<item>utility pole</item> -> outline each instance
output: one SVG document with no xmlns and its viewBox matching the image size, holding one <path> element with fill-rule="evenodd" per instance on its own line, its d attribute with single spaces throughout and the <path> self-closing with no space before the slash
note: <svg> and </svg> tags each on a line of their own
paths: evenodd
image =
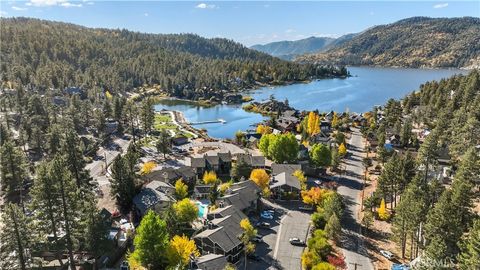
<svg viewBox="0 0 480 270">
<path fill-rule="evenodd" d="M 361 264 L 355 263 L 351 263 L 349 264 L 354 265 L 354 270 L 357 270 L 357 266 L 363 266 Z"/>
</svg>

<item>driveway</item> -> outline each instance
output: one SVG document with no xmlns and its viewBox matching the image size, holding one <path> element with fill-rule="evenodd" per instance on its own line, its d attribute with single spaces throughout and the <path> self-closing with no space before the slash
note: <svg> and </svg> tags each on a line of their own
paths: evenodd
<svg viewBox="0 0 480 270">
<path fill-rule="evenodd" d="M 364 168 L 362 162 L 364 155 L 363 151 L 364 147 L 363 139 L 358 129 L 353 129 L 352 136 L 350 140 L 348 152 L 350 154 L 345 162 L 346 166 L 345 170 L 346 174 L 342 176 L 338 179 L 339 186 L 337 190 L 344 198 L 347 205 L 341 224 L 342 224 L 343 237 L 341 241 L 342 252 L 343 252 L 348 269 L 364 270 L 374 269 L 373 265 L 367 254 L 367 251 L 363 244 L 363 236 L 359 233 L 361 228 L 358 216 L 360 210 L 361 198 L 361 194 L 363 187 L 363 178 Z"/>
</svg>

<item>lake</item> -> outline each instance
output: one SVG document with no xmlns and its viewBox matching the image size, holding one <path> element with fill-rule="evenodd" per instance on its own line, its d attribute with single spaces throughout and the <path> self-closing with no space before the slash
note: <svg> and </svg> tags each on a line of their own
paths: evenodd
<svg viewBox="0 0 480 270">
<path fill-rule="evenodd" d="M 329 79 L 319 80 L 308 83 L 273 87 L 266 87 L 250 91 L 248 94 L 258 101 L 266 100 L 273 94 L 278 101 L 288 99 L 290 106 L 300 110 L 338 111 L 363 112 L 368 111 L 375 105 L 381 105 L 391 98 L 401 98 L 407 94 L 418 89 L 420 85 L 428 81 L 447 78 L 455 74 L 465 74 L 469 71 L 456 69 L 414 69 L 392 68 L 351 67 L 347 68 L 353 76 L 345 79 Z M 246 112 L 242 109 L 242 105 L 219 105 L 212 107 L 202 107 L 190 102 L 175 100 L 163 100 L 154 107 L 158 110 L 164 109 L 182 111 L 189 122 L 197 122 L 215 120 L 220 118 L 226 120 L 225 124 L 217 123 L 195 125 L 196 128 L 205 128 L 210 136 L 216 138 L 233 138 L 236 131 L 241 130 L 254 129 L 253 124 L 260 122 L 266 118 L 259 114 Z"/>
</svg>

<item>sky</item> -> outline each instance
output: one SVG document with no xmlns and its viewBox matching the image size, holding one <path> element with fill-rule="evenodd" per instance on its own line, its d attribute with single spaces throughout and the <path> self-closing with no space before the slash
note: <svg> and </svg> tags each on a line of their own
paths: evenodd
<svg viewBox="0 0 480 270">
<path fill-rule="evenodd" d="M 116 28 L 152 33 L 193 33 L 206 37 L 219 37 L 232 39 L 248 46 L 283 40 L 296 40 L 313 36 L 321 36 L 338 37 L 345 34 L 359 32 L 376 25 L 391 23 L 406 18 L 416 16 L 441 17 L 460 17 L 467 16 L 480 17 L 480 1 L 321 1 L 250 1 L 246 2 L 228 1 L 182 1 L 178 2 L 156 1 L 146 1 L 42 0 L 14 1 L 0 0 L 0 17 L 31 17 L 73 23 L 89 27 Z"/>
</svg>

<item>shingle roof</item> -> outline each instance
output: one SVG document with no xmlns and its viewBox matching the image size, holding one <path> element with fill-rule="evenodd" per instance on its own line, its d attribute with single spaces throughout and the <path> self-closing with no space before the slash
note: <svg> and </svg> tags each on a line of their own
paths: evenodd
<svg viewBox="0 0 480 270">
<path fill-rule="evenodd" d="M 153 207 L 158 203 L 162 201 L 173 202 L 174 200 L 173 198 L 169 196 L 164 193 L 151 188 L 143 188 L 133 199 L 133 203 L 137 208 L 143 216 L 145 214 L 147 210 Z"/>
<path fill-rule="evenodd" d="M 205 155 L 204 157 L 207 163 L 208 163 L 212 166 L 219 165 L 220 160 L 218 156 L 211 156 Z"/>
<path fill-rule="evenodd" d="M 297 170 L 301 170 L 301 165 L 299 164 L 277 164 L 275 163 L 271 165 L 272 171 L 272 175 L 277 175 L 283 172 L 287 172 L 292 173 Z"/>
<path fill-rule="evenodd" d="M 222 162 L 226 163 L 231 162 L 232 158 L 232 156 L 230 152 L 225 152 L 227 153 L 218 153 L 218 156 Z"/>
<path fill-rule="evenodd" d="M 227 264 L 227 261 L 225 256 L 217 254 L 207 254 L 197 258 L 196 259 L 195 263 L 198 269 L 207 270 L 223 270 Z"/>
<path fill-rule="evenodd" d="M 224 227 L 217 227 L 219 228 L 205 230 L 194 236 L 195 239 L 207 238 L 214 243 L 216 243 L 223 251 L 228 252 L 238 246 L 242 244 L 242 242 L 234 235 L 230 233 L 229 232 L 229 231 L 224 229 Z"/>
<path fill-rule="evenodd" d="M 293 176 L 291 173 L 283 172 L 273 177 L 273 180 L 270 184 L 270 188 L 273 188 L 282 186 L 286 185 L 300 190 L 301 186 L 299 181 L 297 177 Z"/>
<path fill-rule="evenodd" d="M 224 217 L 231 216 L 237 216 L 239 220 L 246 218 L 247 216 L 237 208 L 235 206 L 231 205 L 229 205 L 219 208 L 217 208 L 211 211 L 209 211 L 208 216 Z"/>
<path fill-rule="evenodd" d="M 241 162 L 242 161 L 249 165 L 256 167 L 261 167 L 265 166 L 265 157 L 263 156 L 253 156 L 250 154 L 244 154 L 241 153 L 237 154 L 237 162 Z"/>
<path fill-rule="evenodd" d="M 234 183 L 230 188 L 229 194 L 224 195 L 220 199 L 224 200 L 227 204 L 232 205 L 241 210 L 243 210 L 251 206 L 253 202 L 257 200 L 259 197 L 260 188 L 251 180 L 247 180 L 242 182 Z"/>
<path fill-rule="evenodd" d="M 206 194 L 210 193 L 211 189 L 211 185 L 196 185 L 194 189 L 194 192 L 200 194 Z"/>
<path fill-rule="evenodd" d="M 195 168 L 204 168 L 205 166 L 205 159 L 202 157 L 187 157 L 185 163 L 188 166 Z"/>
<path fill-rule="evenodd" d="M 228 216 L 211 220 L 210 222 L 217 227 L 222 227 L 226 230 L 228 231 L 229 235 L 233 235 L 237 237 L 238 238 L 242 235 L 243 231 L 243 230 L 240 226 L 241 219 L 237 219 L 239 217 L 230 215 L 231 216 Z"/>
</svg>

